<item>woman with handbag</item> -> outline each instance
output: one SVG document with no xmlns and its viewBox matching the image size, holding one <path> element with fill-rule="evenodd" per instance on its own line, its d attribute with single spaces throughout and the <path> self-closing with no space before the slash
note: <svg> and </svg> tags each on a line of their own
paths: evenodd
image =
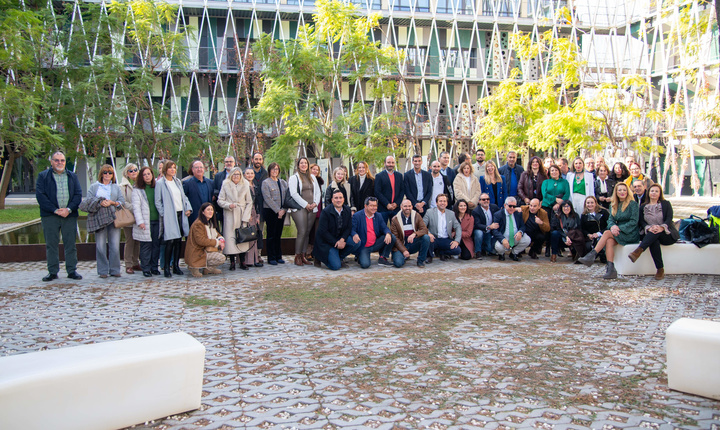
<svg viewBox="0 0 720 430">
<path fill-rule="evenodd" d="M 280 169 L 279 164 L 272 162 L 268 168 L 268 177 L 262 182 L 261 187 L 263 198 L 263 217 L 267 226 L 266 251 L 267 249 L 268 263 L 271 265 L 283 264 L 286 262 L 282 258 L 281 239 L 288 200 L 288 187 L 287 182 L 279 177 Z"/>
<path fill-rule="evenodd" d="M 182 237 L 187 236 L 190 229 L 188 217 L 192 212 L 192 207 L 183 189 L 182 183 L 175 176 L 177 172 L 177 166 L 172 160 L 165 160 L 161 178 L 156 181 L 155 204 L 162 222 L 162 236 L 164 243 L 164 277 L 172 277 L 172 273 L 183 276 L 183 272 L 179 267 L 179 261 L 181 250 Z M 171 274 L 170 263 L 173 259 L 173 268 Z"/>
<path fill-rule="evenodd" d="M 294 264 L 300 266 L 313 264 L 305 257 L 308 247 L 310 231 L 315 221 L 321 197 L 315 177 L 311 174 L 309 169 L 310 165 L 309 160 L 305 157 L 300 157 L 296 164 L 296 173 L 289 178 L 288 183 L 288 188 L 291 197 L 302 209 L 290 209 L 289 212 L 296 226 L 297 230 L 295 245 L 295 255 Z"/>
<path fill-rule="evenodd" d="M 312 262 L 313 261 L 312 252 L 314 247 L 317 229 L 321 212 L 323 208 L 323 202 L 320 198 L 314 220 L 309 233 L 308 246 L 305 255 L 305 259 Z M 310 166 L 310 173 L 315 178 L 317 187 L 316 187 L 321 196 L 324 194 L 322 188 L 324 185 L 324 181 L 321 175 L 321 171 L 319 165 L 313 163 Z"/>
<path fill-rule="evenodd" d="M 114 221 L 95 231 L 96 250 L 97 272 L 101 278 L 107 278 L 109 275 L 115 277 L 120 277 L 120 258 L 119 247 L 121 230 L 115 226 Z M 100 169 L 98 180 L 89 187 L 87 195 L 88 199 L 97 198 L 102 198 L 98 205 L 106 208 L 111 207 L 115 207 L 116 211 L 124 203 L 124 199 L 122 191 L 116 183 L 115 173 L 112 166 L 105 164 Z"/>
<path fill-rule="evenodd" d="M 241 270 L 248 270 L 245 261 L 245 254 L 251 245 L 247 242 L 241 243 L 237 243 L 236 230 L 248 228 L 250 224 L 253 206 L 253 202 L 248 182 L 244 179 L 240 168 L 236 167 L 231 169 L 223 183 L 219 193 L 217 203 L 223 210 L 223 236 L 227 239 L 223 253 L 230 257 L 230 266 L 229 270 L 234 271 L 236 268 L 236 257 Z"/>
<path fill-rule="evenodd" d="M 205 270 L 205 274 L 220 274 L 223 272 L 217 267 L 225 262 L 226 256 L 221 252 L 225 247 L 225 239 L 217 232 L 217 226 L 214 216 L 215 212 L 212 203 L 206 202 L 201 205 L 198 217 L 191 226 L 186 245 L 185 254 L 185 262 L 189 269 L 193 277 L 203 277 L 201 270 Z"/>
<path fill-rule="evenodd" d="M 561 203 L 559 213 L 555 216 L 551 218 L 551 249 L 552 247 L 551 263 L 555 263 L 560 252 L 561 243 L 571 249 L 575 258 L 579 257 L 585 254 L 585 241 L 582 233 L 580 217 L 575 213 L 571 200 L 566 200 Z"/>
<path fill-rule="evenodd" d="M 160 275 L 158 264 L 161 246 L 160 241 L 161 230 L 159 214 L 155 204 L 155 191 L 156 181 L 151 167 L 146 166 L 140 169 L 132 196 L 134 213 L 136 222 L 132 230 L 132 234 L 136 242 L 140 244 L 139 260 L 144 277 L 150 277 L 154 275 Z"/>
<path fill-rule="evenodd" d="M 263 263 L 260 257 L 260 254 L 262 242 L 262 232 L 259 227 L 260 225 L 260 214 L 262 209 L 259 205 L 260 201 L 255 194 L 254 180 L 255 176 L 255 170 L 251 167 L 247 167 L 244 173 L 244 177 L 247 181 L 253 205 L 251 210 L 250 225 L 254 225 L 258 227 L 257 234 L 257 239 L 253 241 L 247 242 L 249 247 L 245 255 L 245 266 L 263 267 Z"/>
<path fill-rule="evenodd" d="M 123 228 L 125 238 L 124 257 L 126 273 L 133 274 L 135 270 L 142 270 L 139 263 L 140 243 L 133 238 L 133 231 L 135 223 L 133 225 Z M 136 181 L 139 175 L 139 169 L 136 164 L 130 163 L 125 166 L 121 172 L 122 179 L 120 185 L 125 202 L 122 206 L 134 214 L 133 203 L 133 191 L 135 188 Z"/>
</svg>

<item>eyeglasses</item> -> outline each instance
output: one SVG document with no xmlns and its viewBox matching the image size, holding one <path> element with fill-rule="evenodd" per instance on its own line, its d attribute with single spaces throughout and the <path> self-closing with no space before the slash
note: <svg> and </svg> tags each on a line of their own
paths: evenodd
<svg viewBox="0 0 720 430">
<path fill-rule="evenodd" d="M 108 174 L 113 175 L 111 174 L 115 174 L 111 171 L 103 171 L 102 173 L 103 175 Z"/>
<path fill-rule="evenodd" d="M 131 173 L 138 172 L 138 169 L 130 169 L 126 172 Z"/>
<path fill-rule="evenodd" d="M 67 161 L 64 159 L 52 159 L 53 162 L 60 163 L 64 163 Z"/>
<path fill-rule="evenodd" d="M 509 208 L 516 208 L 516 205 L 507 204 L 505 205 Z"/>
<path fill-rule="evenodd" d="M 226 164 L 232 164 L 235 162 L 231 160 L 227 160 L 223 162 Z"/>
<path fill-rule="evenodd" d="M 489 198 L 481 198 L 478 200 L 483 201 L 489 201 Z"/>
</svg>

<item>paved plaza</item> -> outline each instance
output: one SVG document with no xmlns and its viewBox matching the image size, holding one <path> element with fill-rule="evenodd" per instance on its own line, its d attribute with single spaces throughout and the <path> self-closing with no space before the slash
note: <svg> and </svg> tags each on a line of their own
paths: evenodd
<svg viewBox="0 0 720 430">
<path fill-rule="evenodd" d="M 669 324 L 682 316 L 720 321 L 720 277 L 695 275 L 669 276 L 661 282 L 648 277 L 622 277 L 609 283 L 598 279 L 604 268 L 568 264 L 568 260 L 529 262 L 526 256 L 520 263 L 492 260 L 435 262 L 423 270 L 412 264 L 402 269 L 373 267 L 364 271 L 351 261 L 350 268 L 337 272 L 306 266 L 269 266 L 196 279 L 185 276 L 147 278 L 125 274 L 119 279 L 100 280 L 92 263 L 80 263 L 83 281 L 70 283 L 66 277 L 46 284 L 39 279 L 46 273 L 43 263 L 3 264 L 0 269 L 0 356 L 177 331 L 187 332 L 204 344 L 207 350 L 201 409 L 136 426 L 155 429 L 308 428 L 720 428 L 720 402 L 668 390 L 665 369 L 664 337 Z"/>
</svg>

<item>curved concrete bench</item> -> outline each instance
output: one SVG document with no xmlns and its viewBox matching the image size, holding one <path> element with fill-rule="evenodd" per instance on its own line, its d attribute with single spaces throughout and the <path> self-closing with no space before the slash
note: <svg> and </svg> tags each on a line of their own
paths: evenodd
<svg viewBox="0 0 720 430">
<path fill-rule="evenodd" d="M 0 357 L 0 430 L 24 429 L 117 429 L 178 413 L 199 408 L 202 390 L 205 350 L 203 345 L 186 333 L 167 334 Z"/>
<path fill-rule="evenodd" d="M 720 244 L 714 244 L 699 248 L 691 243 L 678 243 L 668 246 L 661 246 L 664 265 L 665 274 L 699 274 L 720 275 Z M 622 275 L 651 275 L 657 273 L 649 250 L 645 251 L 636 262 L 632 263 L 628 256 L 637 248 L 637 244 L 623 246 L 615 244 L 615 253 L 614 262 L 617 272 Z"/>
</svg>

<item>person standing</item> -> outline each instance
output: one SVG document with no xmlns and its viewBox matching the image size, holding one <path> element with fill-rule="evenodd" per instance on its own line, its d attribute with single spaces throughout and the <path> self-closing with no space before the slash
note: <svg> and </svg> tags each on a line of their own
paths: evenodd
<svg viewBox="0 0 720 430">
<path fill-rule="evenodd" d="M 311 174 L 309 160 L 305 157 L 300 157 L 296 164 L 296 173 L 289 178 L 288 183 L 288 190 L 291 197 L 302 209 L 292 209 L 289 211 L 297 230 L 295 245 L 295 257 L 294 264 L 300 266 L 313 264 L 306 257 L 310 232 L 315 221 L 319 205 L 321 201 L 321 196 L 315 176 Z"/>
<path fill-rule="evenodd" d="M 264 156 L 259 152 L 253 153 L 251 162 L 254 173 L 254 179 L 253 183 L 255 187 L 256 206 L 260 209 L 259 213 L 260 223 L 260 231 L 263 231 L 264 227 L 264 210 L 263 195 L 261 185 L 264 180 L 268 178 L 268 172 L 264 167 Z"/>
<path fill-rule="evenodd" d="M 450 155 L 448 151 L 444 151 L 439 154 L 438 160 L 440 164 L 440 172 L 443 176 L 447 177 L 450 184 L 452 185 L 454 181 L 456 174 L 455 170 L 449 166 L 450 160 Z"/>
<path fill-rule="evenodd" d="M 191 205 L 192 211 L 188 220 L 191 226 L 199 215 L 200 206 L 204 203 L 212 203 L 214 188 L 213 182 L 204 177 L 205 167 L 201 160 L 195 160 L 191 165 L 191 170 L 192 176 L 182 183 L 185 194 Z"/>
<path fill-rule="evenodd" d="M 596 168 L 597 175 L 594 184 L 594 194 L 601 206 L 607 210 L 610 206 L 610 201 L 613 191 L 616 182 L 609 177 L 609 171 L 606 165 L 603 164 Z"/>
<path fill-rule="evenodd" d="M 413 209 L 422 217 L 426 211 L 430 206 L 430 200 L 432 195 L 433 187 L 432 177 L 430 173 L 421 169 L 422 163 L 422 157 L 416 153 L 412 158 L 413 169 L 404 174 L 404 186 L 407 200 L 410 200 Z"/>
<path fill-rule="evenodd" d="M 94 213 L 99 215 L 105 212 L 110 212 L 109 223 L 104 215 L 98 217 L 100 223 L 97 230 L 91 230 L 95 233 L 96 249 L 97 273 L 102 279 L 109 276 L 120 277 L 120 257 L 119 247 L 121 230 L 114 225 L 114 210 L 123 205 L 124 201 L 123 193 L 117 184 L 114 169 L 109 165 L 105 164 L 100 169 L 98 180 L 89 187 L 87 194 L 88 200 L 95 199 L 100 199 Z M 90 232 L 90 218 L 95 215 L 91 213 L 88 217 L 88 229 Z M 104 211 L 100 208 L 110 208 Z"/>
<path fill-rule="evenodd" d="M 174 274 L 183 276 L 183 272 L 179 267 L 179 261 L 181 250 L 182 237 L 187 237 L 190 229 L 188 218 L 192 213 L 192 207 L 184 192 L 182 184 L 176 176 L 177 166 L 172 160 L 165 160 L 162 173 L 163 177 L 156 181 L 155 204 L 162 222 L 163 238 L 165 251 L 164 256 L 164 276 L 168 278 Z M 173 261 L 172 274 L 170 270 L 170 261 Z"/>
<path fill-rule="evenodd" d="M 385 159 L 385 170 L 377 174 L 375 178 L 375 195 L 378 200 L 378 210 L 383 219 L 387 222 L 391 217 L 396 215 L 399 211 L 404 194 L 404 188 L 403 175 L 395 170 L 395 166 L 396 162 L 394 156 L 387 156 Z"/>
<path fill-rule="evenodd" d="M 217 200 L 224 180 L 228 178 L 228 175 L 231 170 L 236 167 L 236 161 L 235 157 L 228 155 L 224 160 L 224 168 L 215 174 L 213 180 L 213 198 L 212 198 L 215 208 L 215 212 L 217 215 L 217 224 L 220 231 L 224 231 L 223 226 L 223 220 L 221 216 L 222 212 L 222 208 L 218 205 Z"/>
<path fill-rule="evenodd" d="M 311 262 L 313 261 L 312 252 L 314 246 L 317 228 L 319 223 L 319 218 L 323 208 L 323 203 L 321 198 L 315 213 L 314 221 L 312 225 L 309 233 L 308 246 L 305 255 L 305 259 Z M 320 166 L 314 163 L 310 165 L 310 173 L 315 179 L 315 184 L 318 192 L 322 197 L 323 193 L 324 181 L 320 173 Z"/>
<path fill-rule="evenodd" d="M 493 161 L 486 161 L 486 175 L 480 177 L 479 181 L 481 186 L 481 192 L 489 195 L 491 204 L 496 204 L 499 208 L 503 205 L 507 195 L 507 186 Z"/>
<path fill-rule="evenodd" d="M 370 171 L 369 166 L 365 161 L 359 161 L 356 166 L 356 175 L 349 179 L 351 189 L 351 193 L 349 202 L 345 200 L 345 204 L 349 206 L 353 214 L 359 209 L 363 209 L 365 200 L 369 197 L 375 197 L 374 183 L 375 179 L 373 175 Z"/>
<path fill-rule="evenodd" d="M 123 228 L 125 238 L 124 257 L 126 273 L 133 274 L 135 270 L 141 270 L 139 262 L 140 243 L 133 238 L 133 226 Z M 125 201 L 123 207 L 128 210 L 133 211 L 133 192 L 137 180 L 139 168 L 136 164 L 130 163 L 125 166 L 121 172 L 122 179 L 120 185 L 123 195 Z"/>
<path fill-rule="evenodd" d="M 269 265 L 283 264 L 286 262 L 282 259 L 281 240 L 285 217 L 287 212 L 283 205 L 288 192 L 288 187 L 287 182 L 279 177 L 280 169 L 279 164 L 272 162 L 268 168 L 269 177 L 262 182 L 263 206 L 264 218 L 267 224 L 267 232 L 266 247 Z"/>
<path fill-rule="evenodd" d="M 66 169 L 66 158 L 64 153 L 59 151 L 52 154 L 51 159 L 51 168 L 43 171 L 38 176 L 36 184 L 36 198 L 40 209 L 41 223 L 45 240 L 48 275 L 42 278 L 45 282 L 58 279 L 59 265 L 59 244 L 61 236 L 64 247 L 65 268 L 69 279 L 81 280 L 82 276 L 77 273 L 77 255 L 76 244 L 78 208 L 82 200 L 82 191 L 79 180 L 75 174 Z"/>
<path fill-rule="evenodd" d="M 542 183 L 548 178 L 544 167 L 539 157 L 534 156 L 530 158 L 527 166 L 527 170 L 522 173 L 520 177 L 520 181 L 518 187 L 518 193 L 520 198 L 520 202 L 525 205 L 529 205 L 531 200 L 534 199 L 542 200 Z"/>
<path fill-rule="evenodd" d="M 594 183 L 595 179 L 592 173 L 585 171 L 585 167 L 583 159 L 578 157 L 573 160 L 573 171 L 569 172 L 566 179 L 570 188 L 570 201 L 572 202 L 573 208 L 582 208 L 584 205 L 585 198 L 589 196 L 594 196 Z"/>
<path fill-rule="evenodd" d="M 447 176 L 441 174 L 441 164 L 436 160 L 431 163 L 431 168 L 432 190 L 431 199 L 429 203 L 429 208 L 437 207 L 436 199 L 438 195 L 443 194 L 447 196 L 449 202 L 454 202 L 452 184 Z"/>
<path fill-rule="evenodd" d="M 509 151 L 506 160 L 507 160 L 506 164 L 499 168 L 499 173 L 503 178 L 503 182 L 506 184 L 508 197 L 515 197 L 517 202 L 520 197 L 518 191 L 518 186 L 521 175 L 524 170 L 517 162 L 517 153 L 514 151 Z"/>
<path fill-rule="evenodd" d="M 473 165 L 475 177 L 479 180 L 480 177 L 485 175 L 485 153 L 484 149 L 478 148 L 476 151 L 476 163 Z"/>
<path fill-rule="evenodd" d="M 226 242 L 222 253 L 230 257 L 230 265 L 229 270 L 234 271 L 236 268 L 236 258 L 238 262 L 241 270 L 248 270 L 245 261 L 245 254 L 250 247 L 250 243 L 236 243 L 235 230 L 249 225 L 251 218 L 253 203 L 249 184 L 244 178 L 241 169 L 236 167 L 231 170 L 221 186 L 221 190 L 218 196 L 217 203 L 223 210 L 223 236 Z"/>
<path fill-rule="evenodd" d="M 145 166 L 138 173 L 135 187 L 133 191 L 133 210 L 136 222 L 133 226 L 132 234 L 135 241 L 140 244 L 139 258 L 143 275 L 147 277 L 161 274 L 158 270 L 158 263 L 160 252 L 160 218 L 155 203 L 155 191 L 156 181 L 151 167 Z"/>
<path fill-rule="evenodd" d="M 251 210 L 250 225 L 256 225 L 259 229 L 260 221 L 259 213 L 262 211 L 262 208 L 257 206 L 258 200 L 255 194 L 254 180 L 255 172 L 252 167 L 247 167 L 244 172 L 244 177 L 247 182 L 253 203 Z M 263 267 L 263 264 L 260 257 L 260 251 L 259 247 L 263 230 L 258 230 L 258 240 L 254 241 L 248 242 L 249 248 L 246 254 L 245 262 L 246 266 Z"/>
<path fill-rule="evenodd" d="M 464 200 L 470 211 L 473 210 L 476 206 L 480 196 L 482 193 L 482 187 L 478 179 L 473 174 L 473 168 L 469 160 L 467 160 L 459 166 L 458 171 L 453 184 L 453 188 L 456 201 Z"/>
</svg>

